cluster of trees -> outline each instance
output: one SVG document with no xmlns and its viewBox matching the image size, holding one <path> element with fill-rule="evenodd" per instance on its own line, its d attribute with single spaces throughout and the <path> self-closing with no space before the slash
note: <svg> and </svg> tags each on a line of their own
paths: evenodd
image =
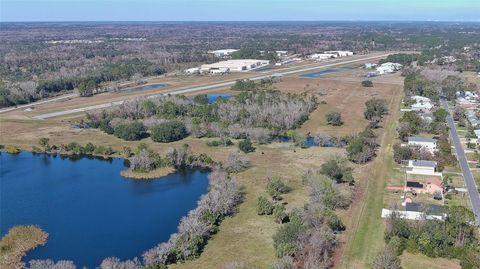
<svg viewBox="0 0 480 269">
<path fill-rule="evenodd" d="M 189 145 L 185 144 L 178 149 L 174 148 L 169 148 L 165 156 L 162 157 L 161 155 L 149 149 L 145 144 L 141 144 L 137 149 L 137 152 L 129 160 L 131 170 L 135 172 L 148 172 L 155 169 L 171 166 L 181 169 L 187 167 L 196 167 L 205 168 L 215 166 L 216 162 L 209 156 L 203 153 L 197 155 L 192 153 Z"/>
<path fill-rule="evenodd" d="M 446 125 L 446 118 L 448 114 L 446 110 L 442 108 L 438 108 L 432 113 L 433 119 L 425 119 L 420 116 L 417 112 L 411 111 L 405 112 L 400 120 L 397 128 L 397 132 L 399 137 L 402 141 L 407 141 L 408 137 L 414 135 L 421 133 L 429 133 L 437 135 L 447 132 Z"/>
<path fill-rule="evenodd" d="M 336 137 L 326 134 L 316 134 L 312 136 L 315 144 L 320 147 L 345 147 L 348 143 L 351 138 L 351 137 L 347 136 L 343 137 Z"/>
<path fill-rule="evenodd" d="M 80 96 L 90 96 L 100 91 L 108 89 L 103 83 L 114 81 L 131 79 L 131 77 L 149 75 L 159 75 L 166 72 L 162 67 L 156 67 L 150 62 L 135 58 L 130 60 L 123 60 L 106 64 L 101 68 L 97 69 L 82 76 L 69 77 L 65 77 L 58 79 L 50 79 L 35 81 L 26 81 L 0 85 L 0 107 L 3 107 L 28 103 L 39 99 L 57 95 L 57 94 L 78 89 Z"/>
<path fill-rule="evenodd" d="M 446 208 L 447 217 L 445 221 L 433 220 L 414 222 L 410 222 L 401 218 L 394 212 L 387 221 L 387 228 L 385 234 L 385 240 L 389 248 L 397 255 L 401 255 L 405 249 L 411 253 L 421 253 L 433 258 L 437 257 L 454 258 L 459 259 L 462 268 L 469 269 L 477 268 L 480 263 L 480 247 L 477 230 L 472 224 L 474 221 L 474 214 L 469 210 L 462 206 L 450 206 Z M 377 268 L 391 268 L 389 267 L 374 267 Z M 391 255 L 391 253 L 386 253 L 383 255 Z M 378 262 L 382 261 L 379 258 Z"/>
<path fill-rule="evenodd" d="M 197 208 L 189 212 L 189 214 L 181 219 L 177 233 L 171 235 L 169 240 L 147 251 L 143 255 L 143 261 L 146 266 L 154 266 L 161 267 L 163 265 L 169 264 L 194 258 L 199 256 L 208 239 L 214 234 L 223 218 L 234 213 L 236 206 L 241 202 L 241 193 L 237 181 L 226 172 L 216 169 L 209 175 L 209 190 L 207 194 L 203 195 L 198 203 Z"/>
<path fill-rule="evenodd" d="M 227 172 L 232 173 L 237 173 L 245 170 L 250 167 L 250 162 L 248 158 L 244 155 L 241 154 L 237 152 L 231 152 L 227 157 L 224 163 L 223 162 L 223 167 Z"/>
<path fill-rule="evenodd" d="M 273 238 L 276 255 L 280 260 L 275 263 L 274 268 L 301 268 L 314 269 L 331 268 L 332 264 L 332 257 L 337 245 L 336 234 L 344 230 L 344 225 L 334 211 L 335 209 L 348 207 L 350 203 L 350 198 L 335 181 L 317 171 L 307 171 L 304 177 L 304 181 L 310 190 L 310 201 L 303 208 L 292 211 L 288 217 L 288 222 L 282 225 L 277 231 Z"/>
<path fill-rule="evenodd" d="M 367 127 L 366 129 L 358 134 L 353 136 L 348 142 L 348 144 L 346 148 L 347 154 L 349 160 L 355 163 L 362 164 L 366 163 L 371 160 L 376 156 L 376 150 L 378 146 L 376 140 L 376 136 L 375 132 L 371 128 Z"/>
<path fill-rule="evenodd" d="M 423 68 L 425 69 L 411 70 L 406 70 L 404 84 L 404 89 L 406 96 L 411 96 L 418 95 L 427 97 L 434 101 L 438 100 L 440 96 L 443 96 L 450 101 L 456 97 L 456 92 L 463 92 L 468 86 L 464 80 L 457 75 L 460 73 L 445 69 L 441 69 Z"/>
<path fill-rule="evenodd" d="M 380 64 L 382 64 L 388 62 L 399 63 L 403 65 L 403 66 L 407 66 L 418 59 L 419 55 L 417 54 L 410 54 L 402 53 L 398 53 L 396 54 L 392 54 L 387 56 L 387 58 L 380 60 Z"/>
<path fill-rule="evenodd" d="M 43 137 L 38 140 L 39 147 L 35 146 L 32 147 L 33 152 L 40 153 L 57 153 L 62 154 L 85 155 L 92 155 L 109 156 L 114 154 L 115 152 L 111 147 L 101 146 L 96 146 L 90 142 L 84 145 L 83 146 L 76 142 L 71 142 L 67 144 L 59 144 L 61 145 L 50 144 L 50 139 Z"/>
<path fill-rule="evenodd" d="M 326 120 L 328 125 L 336 126 L 340 126 L 343 124 L 341 114 L 338 112 L 331 112 L 326 115 Z"/>
<path fill-rule="evenodd" d="M 272 200 L 264 196 L 258 196 L 256 206 L 256 211 L 258 215 L 273 215 L 275 222 L 279 223 L 283 223 L 288 220 L 288 216 L 285 210 L 285 204 L 278 202 L 282 200 L 282 195 L 287 193 L 291 191 L 291 188 L 283 181 L 277 177 L 269 178 L 266 186 L 266 190 Z"/>
<path fill-rule="evenodd" d="M 252 91 L 244 91 L 230 100 L 211 104 L 195 101 L 182 96 L 166 96 L 153 99 L 139 99 L 127 102 L 117 107 L 89 112 L 88 117 L 92 127 L 100 129 L 110 134 L 114 134 L 124 139 L 135 139 L 145 137 L 148 128 L 154 141 L 168 142 L 180 139 L 191 133 L 194 137 L 229 137 L 237 139 L 248 138 L 260 143 L 267 143 L 274 137 L 299 126 L 305 121 L 316 106 L 316 100 L 313 96 L 305 95 L 287 94 L 271 90 L 254 90 Z M 163 123 L 170 120 L 172 123 Z M 146 127 L 145 130 L 139 123 Z"/>
<path fill-rule="evenodd" d="M 229 139 L 227 138 L 222 138 L 218 140 L 214 140 L 207 142 L 207 146 L 212 147 L 227 146 L 231 146 L 235 144 Z"/>
<path fill-rule="evenodd" d="M 276 79 L 271 77 L 269 78 L 264 78 L 257 82 L 254 81 L 249 79 L 243 79 L 237 80 L 233 86 L 232 85 L 231 90 L 236 91 L 244 91 L 261 90 L 259 91 L 267 90 L 271 90 L 273 89 L 273 85 L 276 81 Z"/>
</svg>

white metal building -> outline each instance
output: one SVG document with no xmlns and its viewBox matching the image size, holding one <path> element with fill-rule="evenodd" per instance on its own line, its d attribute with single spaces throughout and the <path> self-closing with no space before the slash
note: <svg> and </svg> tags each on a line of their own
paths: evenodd
<svg viewBox="0 0 480 269">
<path fill-rule="evenodd" d="M 407 174 L 427 175 L 434 176 L 442 176 L 442 173 L 436 172 L 437 162 L 433 161 L 423 160 L 410 160 L 409 159 L 408 164 Z"/>
<path fill-rule="evenodd" d="M 379 74 L 392 73 L 402 69 L 403 66 L 401 64 L 397 63 L 396 63 L 389 62 L 385 63 L 376 68 L 376 70 Z"/>
<path fill-rule="evenodd" d="M 340 57 L 343 57 L 350 56 L 354 55 L 354 53 L 350 51 L 326 51 L 323 53 L 330 54 L 337 54 L 339 58 Z"/>
<path fill-rule="evenodd" d="M 251 70 L 260 67 L 265 66 L 270 64 L 269 60 L 246 59 L 239 59 L 237 60 L 233 60 L 221 61 L 216 63 L 210 64 L 205 64 L 200 67 L 200 71 L 203 73 L 212 73 L 214 74 L 230 72 L 238 72 Z"/>
</svg>

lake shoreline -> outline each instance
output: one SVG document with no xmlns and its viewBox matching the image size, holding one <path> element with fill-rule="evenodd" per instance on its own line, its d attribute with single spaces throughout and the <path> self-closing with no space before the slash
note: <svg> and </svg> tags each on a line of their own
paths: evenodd
<svg viewBox="0 0 480 269">
<path fill-rule="evenodd" d="M 0 267 L 5 268 L 25 268 L 25 264 L 22 262 L 22 258 L 30 251 L 38 247 L 46 244 L 48 240 L 48 234 L 37 226 L 32 225 L 28 226 L 18 225 L 9 229 L 8 233 L 0 240 Z"/>
</svg>

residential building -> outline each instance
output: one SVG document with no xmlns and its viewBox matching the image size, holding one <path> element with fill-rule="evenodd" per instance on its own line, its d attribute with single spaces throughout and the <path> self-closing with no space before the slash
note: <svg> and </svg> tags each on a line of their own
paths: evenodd
<svg viewBox="0 0 480 269">
<path fill-rule="evenodd" d="M 437 149 L 437 140 L 435 139 L 420 137 L 409 137 L 408 140 L 408 145 L 411 146 L 416 147 L 420 147 L 425 149 L 429 151 L 429 152 L 433 154 Z"/>
<path fill-rule="evenodd" d="M 423 204 L 417 203 L 405 203 L 405 210 L 395 210 L 387 209 L 383 208 L 381 214 L 381 218 L 389 218 L 392 213 L 396 213 L 399 218 L 411 220 L 444 220 L 447 216 L 444 212 L 443 207 L 438 205 Z"/>
<path fill-rule="evenodd" d="M 437 162 L 433 161 L 423 160 L 410 160 L 409 159 L 406 173 L 408 174 L 429 175 L 434 176 L 442 176 L 442 173 L 436 172 Z"/>
<path fill-rule="evenodd" d="M 476 111 L 472 110 L 468 110 L 467 113 L 467 119 L 470 124 L 474 127 L 478 126 L 480 125 L 480 121 L 476 114 Z"/>
</svg>

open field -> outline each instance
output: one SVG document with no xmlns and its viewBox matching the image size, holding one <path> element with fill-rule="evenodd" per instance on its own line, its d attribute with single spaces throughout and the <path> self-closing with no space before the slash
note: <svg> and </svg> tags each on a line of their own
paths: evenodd
<svg viewBox="0 0 480 269">
<path fill-rule="evenodd" d="M 451 260 L 443 258 L 431 258 L 426 256 L 422 254 L 412 254 L 405 251 L 400 257 L 401 259 L 401 264 L 404 269 L 416 269 L 420 268 L 439 269 L 446 269 L 444 268 L 453 269 L 460 269 L 459 261 L 455 259 Z"/>
<path fill-rule="evenodd" d="M 402 78 L 397 74 L 389 77 L 392 83 L 383 82 L 376 83 L 374 88 L 363 89 L 360 84 L 362 77 L 352 75 L 361 71 L 355 69 L 318 78 L 300 78 L 297 73 L 285 76 L 275 85 L 280 91 L 293 92 L 301 92 L 305 89 L 325 93 L 319 100 L 327 102 L 312 113 L 310 119 L 299 129 L 304 133 L 328 133 L 334 135 L 346 135 L 361 131 L 368 124 L 363 118 L 364 102 L 373 97 L 386 99 L 390 106 L 391 113 L 387 118 L 383 128 L 378 130 L 382 145 L 375 161 L 364 166 L 353 165 L 356 182 L 355 191 L 355 199 L 350 210 L 338 212 L 347 226 L 347 231 L 340 239 L 340 248 L 336 259 L 338 267 L 347 268 L 353 264 L 361 264 L 365 268 L 383 245 L 382 221 L 379 216 L 383 201 L 386 173 L 391 167 L 385 166 L 385 162 L 391 160 L 391 148 L 402 90 L 399 82 Z M 344 149 L 314 147 L 307 149 L 293 149 L 290 144 L 274 143 L 267 145 L 257 145 L 257 151 L 248 155 L 253 167 L 236 175 L 243 188 L 245 199 L 234 216 L 227 218 L 221 223 L 219 231 L 208 243 L 202 255 L 197 259 L 172 266 L 172 268 L 221 268 L 225 263 L 235 261 L 246 261 L 257 265 L 261 268 L 269 268 L 275 258 L 272 237 L 278 226 L 271 217 L 255 215 L 255 205 L 257 197 L 265 194 L 265 185 L 268 177 L 277 175 L 283 178 L 294 190 L 283 197 L 287 205 L 287 210 L 301 206 L 308 200 L 307 191 L 302 184 L 302 174 L 306 169 L 318 167 L 330 156 L 336 154 L 345 154 Z M 26 150 L 37 144 L 40 137 L 49 137 L 51 144 L 66 144 L 74 141 L 81 144 L 91 142 L 96 145 L 110 146 L 118 152 L 127 145 L 133 148 L 144 142 L 153 150 L 164 153 L 171 147 L 179 147 L 187 142 L 194 153 L 205 153 L 218 161 L 223 161 L 230 152 L 238 150 L 236 146 L 208 148 L 205 143 L 210 139 L 187 138 L 177 142 L 167 144 L 155 143 L 149 138 L 139 141 L 127 142 L 94 129 L 71 129 L 70 124 L 77 122 L 84 116 L 80 114 L 43 120 L 32 120 L 22 109 L 1 114 L 0 144 L 18 146 Z M 39 106 L 36 110 L 44 112 L 82 105 L 85 98 L 77 98 L 66 102 L 52 103 Z M 338 127 L 325 125 L 325 114 L 331 111 L 338 111 L 343 114 L 345 125 Z M 94 101 L 99 103 L 109 99 L 106 93 L 104 99 Z M 225 92 L 220 89 L 214 92 Z"/>
</svg>

